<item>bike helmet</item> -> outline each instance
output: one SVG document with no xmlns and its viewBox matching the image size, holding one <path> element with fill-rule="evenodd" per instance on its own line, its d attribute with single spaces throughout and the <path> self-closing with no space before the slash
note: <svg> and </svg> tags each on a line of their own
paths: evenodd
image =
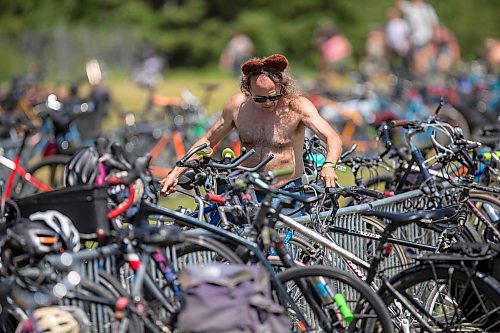
<svg viewBox="0 0 500 333">
<path fill-rule="evenodd" d="M 70 160 L 67 164 L 65 170 L 65 186 L 73 186 L 87 184 L 94 184 L 96 180 L 99 170 L 99 153 L 95 147 L 87 147 L 77 152 Z"/>
<path fill-rule="evenodd" d="M 35 310 L 32 315 L 21 324 L 20 324 L 15 333 L 80 333 L 79 323 L 71 313 L 58 306 L 52 306 L 50 307 L 42 307 Z"/>
<path fill-rule="evenodd" d="M 5 247 L 11 250 L 18 250 L 29 256 L 40 256 L 49 253 L 58 253 L 63 246 L 59 234 L 53 229 L 51 227 L 40 221 L 31 221 L 27 219 L 20 219 L 19 222 L 14 224 L 9 230 Z"/>
<path fill-rule="evenodd" d="M 68 251 L 77 252 L 80 248 L 80 236 L 78 231 L 75 227 L 72 222 L 69 218 L 58 211 L 54 210 L 46 210 L 48 211 L 34 213 L 29 216 L 30 220 L 35 221 L 42 221 L 59 235 L 64 244 L 64 249 Z"/>
</svg>

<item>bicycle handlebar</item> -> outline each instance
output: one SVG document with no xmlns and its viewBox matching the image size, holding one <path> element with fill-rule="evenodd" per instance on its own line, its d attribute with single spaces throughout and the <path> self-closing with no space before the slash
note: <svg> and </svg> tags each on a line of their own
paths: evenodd
<svg viewBox="0 0 500 333">
<path fill-rule="evenodd" d="M 251 172 L 255 172 L 262 168 L 265 165 L 274 158 L 275 155 L 274 154 L 270 154 L 255 166 L 251 168 L 247 167 L 238 166 L 236 169 Z"/>
<path fill-rule="evenodd" d="M 420 121 L 401 120 L 392 120 L 389 122 L 389 126 L 392 128 L 401 127 L 407 128 L 410 126 L 414 126 L 418 123 L 420 126 Z"/>
<path fill-rule="evenodd" d="M 176 162 L 176 166 L 180 167 L 185 166 L 186 161 L 191 157 L 197 152 L 207 147 L 208 147 L 208 145 L 207 143 L 203 143 L 203 144 L 197 146 L 192 149 L 183 157 L 178 161 Z"/>
<path fill-rule="evenodd" d="M 226 164 L 215 162 L 211 160 L 205 163 L 209 167 L 215 168 L 221 170 L 239 169 L 240 170 L 253 172 L 256 171 L 269 162 L 275 156 L 271 154 L 267 157 L 258 164 L 251 168 L 238 166 L 242 163 L 255 153 L 255 149 L 251 149 L 251 150 L 234 160 L 231 164 Z M 196 147 L 189 153 L 175 164 L 179 167 L 185 167 L 195 169 L 202 167 L 204 162 L 196 159 L 190 160 L 186 160 L 186 156 L 188 158 L 198 151 L 207 147 L 206 143 Z"/>
<path fill-rule="evenodd" d="M 131 207 L 134 202 L 135 198 L 135 188 L 134 184 L 128 184 L 128 188 L 129 194 L 127 198 L 116 208 L 108 212 L 108 218 L 113 219 L 121 215 L 127 211 Z M 115 176 L 110 176 L 107 181 L 109 185 L 126 185 L 124 180 Z"/>
<path fill-rule="evenodd" d="M 246 160 L 252 155 L 255 153 L 255 149 L 252 149 L 249 151 L 244 155 L 236 161 L 232 161 L 234 162 L 229 164 L 224 164 L 210 161 L 209 165 L 212 167 L 219 169 L 226 170 L 235 168 L 239 166 L 242 162 Z"/>
</svg>

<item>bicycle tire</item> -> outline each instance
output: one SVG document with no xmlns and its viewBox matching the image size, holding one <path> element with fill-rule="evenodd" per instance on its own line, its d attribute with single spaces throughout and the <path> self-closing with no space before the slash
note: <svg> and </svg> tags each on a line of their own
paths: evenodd
<svg viewBox="0 0 500 333">
<path fill-rule="evenodd" d="M 352 275 L 337 269 L 331 267 L 316 265 L 317 266 L 294 267 L 278 273 L 278 277 L 283 284 L 285 284 L 294 301 L 298 302 L 303 295 L 294 293 L 294 284 L 296 288 L 296 281 L 312 278 L 323 277 L 331 287 L 336 284 L 336 290 L 342 291 L 347 303 L 353 311 L 357 308 L 362 310 L 358 313 L 354 312 L 354 321 L 349 324 L 338 319 L 336 311 L 330 312 L 330 318 L 334 318 L 335 324 L 343 325 L 346 331 L 361 332 L 393 332 L 393 325 L 387 309 L 381 298 L 366 284 Z M 308 306 L 303 303 L 298 304 L 303 314 L 309 322 L 311 331 L 321 330 L 315 318 L 312 318 L 310 311 L 306 314 L 303 310 Z M 291 319 L 291 326 L 296 328 L 296 322 L 292 314 Z"/>
<path fill-rule="evenodd" d="M 464 267 L 447 263 L 427 263 L 414 266 L 404 271 L 392 278 L 389 282 L 398 292 L 403 294 L 409 300 L 422 307 L 416 311 L 419 315 L 424 316 L 423 320 L 431 325 L 438 325 L 436 321 L 444 327 L 437 327 L 442 331 L 462 332 L 462 328 L 473 327 L 483 332 L 500 332 L 500 323 L 497 312 L 500 305 L 500 282 L 489 275 L 483 274 Z M 409 313 L 400 307 L 401 302 L 394 302 L 394 295 L 384 286 L 379 290 L 379 294 L 392 311 L 399 309 L 406 314 Z M 410 330 L 427 329 L 412 316 L 408 321 Z M 453 309 L 451 319 L 458 322 L 448 322 L 450 315 L 447 311 Z M 441 304 L 437 304 L 440 296 Z M 446 291 L 441 296 L 440 291 Z M 437 309 L 433 307 L 439 305 Z"/>
<path fill-rule="evenodd" d="M 200 264 L 216 262 L 221 262 L 233 264 L 243 264 L 243 260 L 229 247 L 220 241 L 205 235 L 186 235 L 186 241 L 180 244 L 171 247 L 171 259 L 176 265 L 175 269 L 177 270 L 188 264 Z M 212 255 L 207 254 L 212 252 Z"/>
<path fill-rule="evenodd" d="M 71 156 L 67 155 L 54 155 L 45 157 L 33 165 L 26 169 L 26 172 L 43 182 L 44 184 L 49 185 L 54 188 L 59 188 L 64 187 L 64 170 L 67 163 L 70 160 Z M 20 177 L 14 187 L 14 196 L 19 197 L 37 193 L 39 191 L 32 185 Z M 47 171 L 49 174 L 49 178 L 47 182 Z"/>
</svg>

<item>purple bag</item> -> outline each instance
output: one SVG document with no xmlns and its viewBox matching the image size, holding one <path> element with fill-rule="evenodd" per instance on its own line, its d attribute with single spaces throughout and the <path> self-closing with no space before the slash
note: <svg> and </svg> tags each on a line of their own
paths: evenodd
<svg viewBox="0 0 500 333">
<path fill-rule="evenodd" d="M 180 332 L 213 333 L 217 332 L 272 333 L 290 332 L 290 322 L 283 307 L 271 299 L 270 292 L 269 274 L 259 266 L 213 264 L 205 266 L 187 266 L 180 276 L 180 281 L 185 295 L 185 306 L 178 317 L 178 328 Z"/>
</svg>

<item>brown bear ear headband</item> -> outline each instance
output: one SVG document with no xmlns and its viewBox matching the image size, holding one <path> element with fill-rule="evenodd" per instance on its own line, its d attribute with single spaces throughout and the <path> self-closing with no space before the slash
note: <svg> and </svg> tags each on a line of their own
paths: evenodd
<svg viewBox="0 0 500 333">
<path fill-rule="evenodd" d="M 274 54 L 269 56 L 262 59 L 251 59 L 242 64 L 241 69 L 244 75 L 248 75 L 256 70 L 263 68 L 271 68 L 283 72 L 286 68 L 288 64 L 288 59 L 284 56 L 280 54 Z"/>
</svg>

